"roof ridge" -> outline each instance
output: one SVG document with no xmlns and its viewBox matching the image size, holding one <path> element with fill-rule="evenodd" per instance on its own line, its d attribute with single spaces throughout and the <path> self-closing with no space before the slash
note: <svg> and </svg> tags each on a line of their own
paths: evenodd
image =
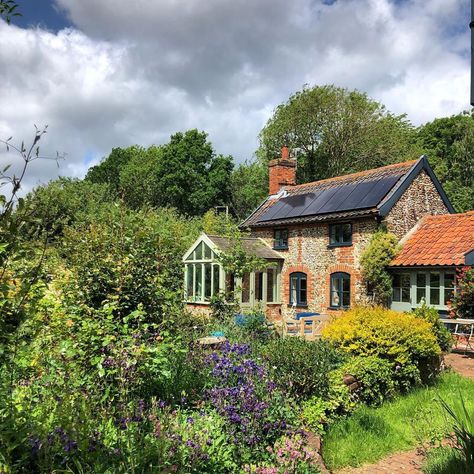
<svg viewBox="0 0 474 474">
<path fill-rule="evenodd" d="M 419 159 L 414 159 L 403 162 L 395 163 L 376 168 L 374 168 L 353 173 L 346 174 L 320 180 L 304 183 L 286 188 L 291 191 L 291 190 L 303 188 L 306 186 L 313 186 L 317 184 L 329 182 L 342 180 L 356 177 L 360 177 L 368 175 L 372 173 L 384 170 L 391 169 L 395 169 L 401 167 L 415 164 Z"/>
</svg>

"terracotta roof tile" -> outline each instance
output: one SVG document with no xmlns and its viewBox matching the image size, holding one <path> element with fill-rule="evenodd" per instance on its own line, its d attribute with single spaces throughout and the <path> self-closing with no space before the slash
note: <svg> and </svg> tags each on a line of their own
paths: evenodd
<svg viewBox="0 0 474 474">
<path fill-rule="evenodd" d="M 398 256 L 392 261 L 391 266 L 447 265 L 465 265 L 465 254 L 474 249 L 474 210 L 461 214 L 453 214 L 430 216 L 423 219 L 418 226 L 408 238 Z"/>
</svg>

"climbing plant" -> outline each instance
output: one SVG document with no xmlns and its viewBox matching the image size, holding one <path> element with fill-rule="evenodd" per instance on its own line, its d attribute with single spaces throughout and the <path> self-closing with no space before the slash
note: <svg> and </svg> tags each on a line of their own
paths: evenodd
<svg viewBox="0 0 474 474">
<path fill-rule="evenodd" d="M 373 235 L 369 244 L 361 256 L 362 276 L 367 286 L 368 292 L 372 297 L 374 303 L 381 304 L 385 304 L 390 296 L 392 287 L 392 278 L 387 270 L 387 266 L 396 255 L 399 249 L 398 238 L 393 234 L 386 231 L 385 229 L 381 228 Z"/>
</svg>

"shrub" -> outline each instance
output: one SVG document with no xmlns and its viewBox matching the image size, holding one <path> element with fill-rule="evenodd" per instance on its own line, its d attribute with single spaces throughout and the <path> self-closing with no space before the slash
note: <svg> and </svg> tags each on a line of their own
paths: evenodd
<svg viewBox="0 0 474 474">
<path fill-rule="evenodd" d="M 272 377 L 280 387 L 297 397 L 308 397 L 314 394 L 323 397 L 327 394 L 329 386 L 328 374 L 344 361 L 344 355 L 327 341 L 316 341 L 312 342 L 299 338 L 289 338 L 274 339 L 262 349 L 262 355 L 268 366 L 272 371 Z"/>
<path fill-rule="evenodd" d="M 395 256 L 398 250 L 398 238 L 393 234 L 380 229 L 373 235 L 369 244 L 362 254 L 361 258 L 362 276 L 367 285 L 369 292 L 372 293 L 374 302 L 381 304 L 385 303 L 391 294 L 392 288 L 392 278 L 387 270 L 387 266 Z"/>
<path fill-rule="evenodd" d="M 432 329 L 435 336 L 440 347 L 443 352 L 447 352 L 451 349 L 453 342 L 453 338 L 451 334 L 445 326 L 439 316 L 438 311 L 434 308 L 427 306 L 425 302 L 423 305 L 417 308 L 412 311 L 415 316 L 428 322 L 432 325 Z"/>
<path fill-rule="evenodd" d="M 361 386 L 356 391 L 351 394 L 352 398 L 370 405 L 373 404 L 377 405 L 382 403 L 386 399 L 390 398 L 395 394 L 396 388 L 392 363 L 386 359 L 382 359 L 376 356 L 370 356 L 366 357 L 358 356 L 352 358 L 335 372 L 342 378 L 347 375 L 352 375 Z"/>
<path fill-rule="evenodd" d="M 352 395 L 343 380 L 342 372 L 339 368 L 329 373 L 328 378 L 328 389 L 324 399 L 318 396 L 314 396 L 304 402 L 301 417 L 305 425 L 316 432 L 322 432 L 327 424 L 331 423 L 339 417 L 347 415 L 355 409 L 357 404 L 356 400 Z"/>
<path fill-rule="evenodd" d="M 417 317 L 412 314 L 400 313 L 379 307 L 371 308 L 364 308 L 360 307 L 349 311 L 328 325 L 323 331 L 323 337 L 334 343 L 341 349 L 350 354 L 358 356 L 376 356 L 391 362 L 400 386 L 406 388 L 420 381 L 420 373 L 431 373 L 431 366 L 435 359 L 439 361 L 440 349 L 430 323 Z"/>
<path fill-rule="evenodd" d="M 474 313 L 474 268 L 464 267 L 459 272 L 457 278 L 457 290 L 451 302 L 451 311 L 453 316 L 459 318 L 470 318 Z"/>
</svg>

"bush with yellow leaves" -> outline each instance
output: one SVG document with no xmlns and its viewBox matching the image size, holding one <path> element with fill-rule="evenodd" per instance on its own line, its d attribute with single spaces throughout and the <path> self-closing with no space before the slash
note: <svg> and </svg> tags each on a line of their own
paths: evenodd
<svg viewBox="0 0 474 474">
<path fill-rule="evenodd" d="M 369 308 L 365 307 L 359 307 L 346 312 L 343 316 L 336 319 L 323 330 L 323 337 L 331 341 L 342 350 L 350 354 L 358 356 L 376 356 L 391 362 L 394 372 L 394 377 L 397 381 L 400 389 L 406 389 L 415 384 L 428 379 L 434 375 L 436 369 L 439 365 L 440 348 L 433 330 L 432 324 L 411 314 L 397 312 L 380 307 Z"/>
</svg>

